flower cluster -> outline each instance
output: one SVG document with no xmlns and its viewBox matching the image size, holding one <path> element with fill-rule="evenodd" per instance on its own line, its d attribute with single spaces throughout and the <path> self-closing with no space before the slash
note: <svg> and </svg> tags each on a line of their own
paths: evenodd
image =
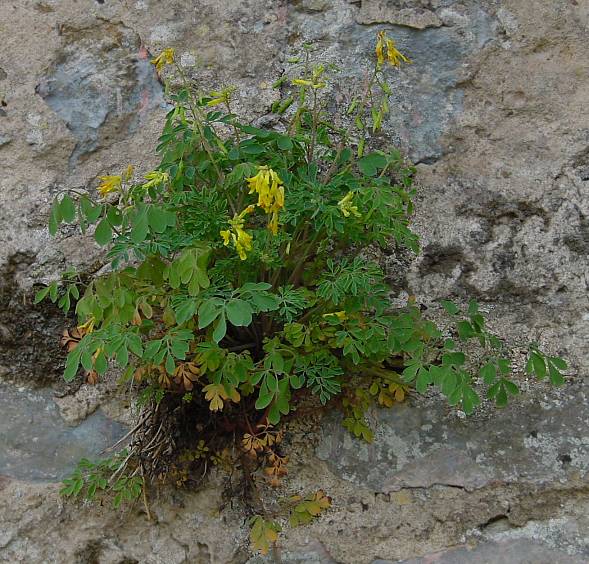
<svg viewBox="0 0 589 564">
<path fill-rule="evenodd" d="M 150 172 L 145 175 L 145 179 L 149 181 L 143 184 L 143 188 L 147 189 L 161 185 L 167 183 L 169 180 L 169 174 L 167 173 L 156 170 Z"/>
<path fill-rule="evenodd" d="M 210 94 L 211 98 L 206 105 L 210 107 L 215 106 L 222 103 L 227 104 L 229 103 L 232 94 L 235 90 L 235 87 L 228 87 L 218 91 L 212 91 Z"/>
<path fill-rule="evenodd" d="M 120 191 L 122 182 L 122 177 L 117 175 L 108 175 L 106 176 L 100 176 L 99 179 L 101 183 L 100 184 L 97 189 L 101 196 L 104 197 L 110 193 Z"/>
<path fill-rule="evenodd" d="M 158 73 L 167 65 L 174 63 L 175 52 L 173 48 L 166 48 L 155 58 L 151 60 L 151 63 L 154 64 Z"/>
<path fill-rule="evenodd" d="M 239 214 L 236 214 L 232 220 L 229 219 L 230 229 L 220 231 L 220 234 L 223 239 L 225 246 L 228 246 L 231 241 L 233 245 L 238 253 L 241 260 L 245 260 L 247 257 L 247 251 L 252 250 L 252 236 L 244 230 L 245 220 L 246 215 L 253 212 L 255 208 L 255 205 L 250 205 Z"/>
<path fill-rule="evenodd" d="M 375 51 L 376 51 L 377 61 L 379 66 L 384 64 L 385 60 L 385 52 L 386 54 L 386 60 L 388 60 L 389 64 L 396 67 L 400 67 L 401 63 L 402 62 L 410 64 L 411 63 L 410 59 L 401 53 L 396 49 L 395 42 L 393 39 L 388 38 L 385 31 L 382 31 L 378 33 Z"/>
<path fill-rule="evenodd" d="M 354 215 L 356 217 L 362 217 L 358 210 L 357 206 L 353 205 L 353 192 L 348 192 L 345 197 L 338 202 L 338 206 L 344 217 L 350 217 L 350 215 Z"/>
<path fill-rule="evenodd" d="M 326 82 L 322 78 L 322 76 L 325 71 L 324 65 L 317 65 L 313 67 L 311 77 L 310 79 L 302 79 L 304 78 L 295 79 L 291 82 L 295 85 L 300 86 L 309 86 L 314 89 L 318 89 L 326 87 Z"/>
<path fill-rule="evenodd" d="M 266 214 L 271 214 L 268 226 L 273 235 L 276 235 L 278 230 L 278 214 L 280 209 L 284 207 L 285 197 L 284 188 L 281 180 L 276 172 L 267 166 L 260 166 L 258 174 L 247 179 L 248 184 L 250 189 L 249 194 L 258 193 L 258 199 L 257 205 L 263 209 Z"/>
</svg>

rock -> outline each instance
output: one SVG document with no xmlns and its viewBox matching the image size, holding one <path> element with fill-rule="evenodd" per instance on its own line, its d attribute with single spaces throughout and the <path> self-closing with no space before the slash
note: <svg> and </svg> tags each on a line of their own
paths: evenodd
<svg viewBox="0 0 589 564">
<path fill-rule="evenodd" d="M 429 9 L 405 7 L 408 3 L 403 1 L 395 0 L 363 0 L 357 18 L 357 23 L 364 24 L 387 23 L 418 29 L 421 30 L 430 27 L 439 27 L 444 25 L 435 12 Z"/>
<path fill-rule="evenodd" d="M 541 542 L 525 540 L 515 541 L 494 542 L 481 544 L 474 547 L 466 547 L 429 555 L 420 558 L 396 561 L 400 564 L 502 564 L 506 563 L 513 564 L 526 564 L 532 562 L 536 564 L 583 564 L 586 560 L 586 556 L 580 555 L 571 555 L 562 550 L 552 548 Z M 393 564 L 388 561 L 373 561 L 373 564 Z"/>
<path fill-rule="evenodd" d="M 170 508 L 161 513 L 157 500 L 152 503 L 152 509 L 157 518 L 156 522 L 149 522 L 146 517 L 136 511 L 124 513 L 112 509 L 108 501 L 101 507 L 90 508 L 85 504 L 64 503 L 58 494 L 59 486 L 15 481 L 11 481 L 0 493 L 0 544 L 0 562 L 14 563 L 75 562 L 98 562 L 108 564 L 139 562 L 147 564 L 179 564 L 190 562 L 206 564 L 210 562 L 244 562 L 246 558 L 239 558 L 238 545 L 243 542 L 243 533 L 237 521 L 226 523 L 211 514 L 221 501 L 213 490 L 184 496 L 182 507 Z"/>
<path fill-rule="evenodd" d="M 61 479 L 71 472 L 81 458 L 95 458 L 124 434 L 125 428 L 98 412 L 91 415 L 76 426 L 70 426 L 60 417 L 57 405 L 53 402 L 51 392 L 47 390 L 31 390 L 0 384 L 0 461 L 0 473 L 20 479 L 53 481 Z"/>
<path fill-rule="evenodd" d="M 532 561 L 587 562 L 586 542 L 587 390 L 582 382 L 589 368 L 589 312 L 587 308 L 589 131 L 586 102 L 589 97 L 589 11 L 583 2 L 413 0 L 187 1 L 84 2 L 47 0 L 0 3 L 0 34 L 5 42 L 0 72 L 0 298 L 0 363 L 3 380 L 40 386 L 39 391 L 10 391 L 2 397 L 9 404 L 0 414 L 1 442 L 0 463 L 30 479 L 55 477 L 84 453 L 93 453 L 116 427 L 103 413 L 124 417 L 122 410 L 87 391 L 59 400 L 72 423 L 93 412 L 77 429 L 66 426 L 45 386 L 58 380 L 63 356 L 57 344 L 65 319 L 53 308 L 31 305 L 31 285 L 55 279 L 67 261 L 92 272 L 102 267 L 101 249 L 69 227 L 50 240 L 45 227 L 50 203 L 63 189 L 95 189 L 97 176 L 122 171 L 131 162 L 141 174 L 158 163 L 153 152 L 163 119 L 162 88 L 147 59 L 167 46 L 176 48 L 182 64 L 205 91 L 226 83 L 241 87 L 235 109 L 264 125 L 277 92 L 270 86 L 304 40 L 316 43 L 315 55 L 337 66 L 344 84 L 337 100 L 345 104 L 373 61 L 375 32 L 386 29 L 414 64 L 387 71 L 395 94 L 379 143 L 399 145 L 418 165 L 415 228 L 425 251 L 410 267 L 391 257 L 389 272 L 396 286 L 426 303 L 445 297 L 475 297 L 493 310 L 493 328 L 511 343 L 534 340 L 569 359 L 578 375 L 559 392 L 522 381 L 531 395 L 492 417 L 487 405 L 478 416 L 461 419 L 434 397 L 378 414 L 380 429 L 371 447 L 351 441 L 332 415 L 323 425 L 317 457 L 296 453 L 284 496 L 325 487 L 334 500 L 333 509 L 309 526 L 283 532 L 279 547 L 287 560 L 367 564 L 375 560 L 461 562 Z M 240 511 L 219 513 L 219 483 L 202 494 L 166 493 L 154 502 L 159 526 L 153 527 L 134 510 L 121 516 L 103 508 L 64 506 L 56 494 L 58 486 L 0 479 L 0 562 L 245 562 L 247 530 Z M 73 451 L 54 458 L 56 442 L 70 442 Z M 38 427 L 22 423 L 33 415 Z"/>
<path fill-rule="evenodd" d="M 55 60 L 42 78 L 36 89 L 47 105 L 62 119 L 77 141 L 76 145 L 69 159 L 69 164 L 73 167 L 84 154 L 96 150 L 103 142 L 112 143 L 126 138 L 137 130 L 146 113 L 153 107 L 163 102 L 162 88 L 158 81 L 147 50 L 142 44 L 138 35 L 125 26 L 102 22 L 88 27 L 62 26 L 61 33 L 64 39 L 64 45 L 55 55 Z"/>
<path fill-rule="evenodd" d="M 471 490 L 483 487 L 495 482 L 544 484 L 586 477 L 589 470 L 589 437 L 585 423 L 589 417 L 585 389 L 578 385 L 558 398 L 525 400 L 498 413 L 488 413 L 483 419 L 469 418 L 463 420 L 450 414 L 442 398 L 422 405 L 400 405 L 390 409 L 377 411 L 374 417 L 376 428 L 375 440 L 371 445 L 353 438 L 336 416 L 330 416 L 323 427 L 322 439 L 316 452 L 340 477 L 385 493 L 406 488 L 429 488 L 436 485 L 457 487 Z"/>
</svg>

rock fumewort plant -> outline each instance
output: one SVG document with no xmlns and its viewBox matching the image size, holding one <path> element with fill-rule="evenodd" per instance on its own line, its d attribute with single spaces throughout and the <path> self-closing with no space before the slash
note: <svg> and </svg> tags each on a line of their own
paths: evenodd
<svg viewBox="0 0 589 564">
<path fill-rule="evenodd" d="M 382 31 L 375 44 L 375 63 L 362 88 L 338 116 L 329 113 L 329 87 L 336 74 L 328 65 L 313 63 L 310 48 L 294 66 L 295 76 L 284 76 L 274 85 L 282 94 L 271 108 L 279 124 L 270 129 L 245 124 L 232 110 L 233 88 L 201 93 L 176 62 L 173 50 L 168 48 L 152 61 L 164 78 L 172 74 L 182 82 L 179 88 L 166 87 L 171 104 L 156 150 L 162 161 L 139 180 L 131 167 L 120 174 L 101 177 L 96 198 L 89 193 L 66 193 L 54 199 L 48 227 L 54 236 L 61 223 L 77 222 L 83 233 L 90 231 L 98 244 L 105 247 L 111 270 L 84 283 L 70 271 L 61 286 L 56 282 L 38 292 L 37 301 L 48 296 L 67 312 L 74 302 L 78 325 L 64 336 L 69 351 L 64 376 L 70 382 L 82 368 L 93 383 L 113 365 L 119 366 L 121 386 L 133 392 L 142 408 L 128 448 L 115 461 L 92 466 L 87 460 L 66 485 L 65 494 L 115 489 L 117 503 L 138 497 L 145 479 L 172 476 L 177 483 L 189 482 L 197 467 L 239 465 L 250 474 L 261 468 L 273 485 L 286 474 L 287 458 L 281 451 L 280 419 L 297 415 L 300 405 L 334 405 L 344 410 L 343 424 L 358 438 L 374 439 L 364 415 L 371 404 L 389 407 L 411 394 L 436 386 L 451 403 L 470 415 L 480 402 L 481 390 L 500 407 L 517 392 L 504 342 L 490 332 L 474 300 L 464 312 L 451 302 L 442 302 L 455 330 L 443 333 L 410 298 L 403 307 L 392 307 L 390 291 L 373 250 L 395 246 L 419 253 L 418 237 L 410 230 L 414 169 L 395 148 L 369 149 L 371 133 L 378 132 L 389 109 L 387 73 L 411 62 Z M 527 370 L 561 384 L 565 361 L 548 357 L 533 345 Z M 254 519 L 255 535 L 263 549 L 276 538 L 278 527 L 260 516 Z M 311 495 L 295 513 L 297 523 L 312 519 L 319 501 Z M 470 340 L 480 345 L 484 361 L 476 368 L 468 360 L 462 345 Z M 228 453 L 233 437 L 237 437 L 237 454 Z"/>
</svg>

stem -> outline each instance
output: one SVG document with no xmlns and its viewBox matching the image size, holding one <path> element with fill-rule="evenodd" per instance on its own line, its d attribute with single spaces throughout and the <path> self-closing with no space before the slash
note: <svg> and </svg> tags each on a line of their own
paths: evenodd
<svg viewBox="0 0 589 564">
<path fill-rule="evenodd" d="M 175 63 L 175 66 L 180 75 L 188 93 L 190 101 L 190 108 L 192 112 L 194 120 L 194 124 L 197 128 L 200 136 L 202 145 L 213 165 L 217 174 L 219 183 L 223 184 L 225 178 L 213 156 L 212 149 L 205 136 L 202 124 L 205 121 L 201 111 L 198 107 L 198 103 L 191 88 L 188 78 L 178 63 Z"/>
<path fill-rule="evenodd" d="M 317 241 L 322 234 L 323 230 L 319 230 L 309 242 L 305 249 L 305 250 L 297 265 L 289 278 L 288 283 L 294 284 L 303 269 L 308 258 L 317 253 L 313 252 L 313 253 L 310 252 Z M 307 233 L 307 227 L 304 232 Z M 303 238 L 304 239 L 306 235 L 304 235 Z"/>
<path fill-rule="evenodd" d="M 307 160 L 310 165 L 313 159 L 316 141 L 317 133 L 318 113 L 317 94 L 317 90 L 313 88 L 313 100 L 312 113 L 313 121 L 312 119 L 311 140 L 307 154 Z"/>
<path fill-rule="evenodd" d="M 147 486 L 145 476 L 145 472 L 143 463 L 141 463 L 141 474 L 143 482 L 142 492 L 143 494 L 143 501 L 148 521 L 152 521 L 152 518 L 151 513 L 149 507 L 147 495 Z"/>
<path fill-rule="evenodd" d="M 231 123 L 233 128 L 236 142 L 238 146 L 239 146 L 241 142 L 239 130 L 235 124 L 233 119 Z M 230 103 L 227 99 L 225 103 L 228 113 L 232 115 L 233 113 L 231 110 Z"/>
</svg>

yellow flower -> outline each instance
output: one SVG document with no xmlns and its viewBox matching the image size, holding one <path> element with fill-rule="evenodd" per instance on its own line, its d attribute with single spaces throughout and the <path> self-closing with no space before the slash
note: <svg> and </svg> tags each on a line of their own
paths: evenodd
<svg viewBox="0 0 589 564">
<path fill-rule="evenodd" d="M 241 260 L 246 260 L 247 256 L 247 252 L 252 250 L 252 245 L 253 237 L 248 233 L 242 229 L 238 228 L 236 230 L 236 236 L 234 239 L 234 244 L 239 256 Z"/>
<path fill-rule="evenodd" d="M 393 66 L 400 67 L 401 63 L 402 62 L 410 64 L 411 63 L 410 59 L 401 53 L 396 49 L 395 42 L 393 39 L 388 38 L 385 31 L 380 31 L 377 36 L 377 41 L 375 49 L 377 60 L 379 67 L 383 65 L 385 61 L 385 50 L 386 52 L 386 60 Z"/>
<path fill-rule="evenodd" d="M 257 205 L 263 209 L 266 214 L 271 214 L 271 218 L 267 226 L 275 236 L 278 230 L 278 211 L 284 207 L 285 199 L 284 187 L 282 185 L 282 181 L 274 170 L 266 166 L 260 166 L 258 174 L 253 177 L 247 178 L 250 194 L 254 193 L 258 193 L 258 200 Z"/>
<path fill-rule="evenodd" d="M 385 31 L 380 31 L 377 36 L 377 41 L 375 50 L 378 64 L 380 65 L 384 64 L 385 59 L 384 56 L 384 51 Z"/>
<path fill-rule="evenodd" d="M 356 217 L 362 217 L 358 210 L 357 206 L 353 205 L 352 202 L 353 196 L 353 192 L 349 191 L 343 199 L 338 202 L 338 206 L 344 217 L 348 217 L 353 214 Z"/>
<path fill-rule="evenodd" d="M 325 318 L 331 316 L 336 316 L 341 323 L 347 319 L 347 313 L 344 311 L 336 311 L 338 312 L 334 312 L 323 314 L 324 319 Z"/>
<path fill-rule="evenodd" d="M 175 53 L 173 48 L 167 48 L 162 51 L 159 56 L 151 60 L 151 63 L 155 65 L 157 71 L 160 72 L 166 65 L 174 63 L 174 59 Z"/>
<path fill-rule="evenodd" d="M 274 236 L 275 235 L 276 235 L 278 231 L 278 212 L 273 210 L 271 218 L 268 224 L 268 228 Z"/>
<path fill-rule="evenodd" d="M 400 67 L 402 62 L 409 64 L 411 64 L 410 59 L 401 53 L 396 49 L 394 40 L 387 38 L 386 40 L 387 54 L 387 58 L 389 63 L 393 66 Z"/>
<path fill-rule="evenodd" d="M 221 235 L 224 241 L 224 246 L 228 246 L 230 241 L 231 236 L 231 232 L 228 230 L 223 230 L 221 231 L 220 232 L 220 236 Z"/>
<path fill-rule="evenodd" d="M 103 197 L 112 192 L 120 190 L 122 180 L 121 176 L 102 176 L 98 178 L 102 183 L 98 186 L 98 190 L 101 196 Z"/>
<path fill-rule="evenodd" d="M 96 320 L 92 315 L 86 322 L 81 325 L 77 326 L 77 330 L 82 334 L 84 335 L 92 333 L 94 329 Z"/>
<path fill-rule="evenodd" d="M 127 182 L 132 178 L 134 172 L 134 168 L 132 165 L 128 165 L 128 166 L 123 175 L 124 180 Z"/>
<path fill-rule="evenodd" d="M 207 106 L 211 107 L 223 103 L 227 103 L 230 101 L 231 95 L 235 88 L 233 87 L 229 87 L 219 91 L 211 91 L 210 95 L 212 99 L 207 102 Z"/>
<path fill-rule="evenodd" d="M 322 65 L 316 65 L 312 70 L 312 79 L 310 80 L 301 78 L 292 80 L 292 84 L 300 86 L 309 86 L 315 89 L 323 88 L 326 86 L 326 82 L 320 80 L 326 68 Z"/>
<path fill-rule="evenodd" d="M 244 230 L 245 218 L 246 215 L 253 212 L 256 206 L 250 205 L 243 210 L 240 214 L 236 214 L 232 220 L 229 220 L 230 230 L 223 230 L 219 232 L 224 242 L 224 246 L 228 246 L 230 242 L 232 242 L 241 260 L 246 260 L 247 256 L 247 252 L 252 250 L 252 245 L 253 237 Z"/>
<path fill-rule="evenodd" d="M 145 179 L 149 181 L 143 184 L 143 188 L 147 189 L 153 187 L 163 184 L 169 181 L 169 177 L 168 173 L 160 172 L 162 171 L 155 170 L 145 175 Z"/>
</svg>

